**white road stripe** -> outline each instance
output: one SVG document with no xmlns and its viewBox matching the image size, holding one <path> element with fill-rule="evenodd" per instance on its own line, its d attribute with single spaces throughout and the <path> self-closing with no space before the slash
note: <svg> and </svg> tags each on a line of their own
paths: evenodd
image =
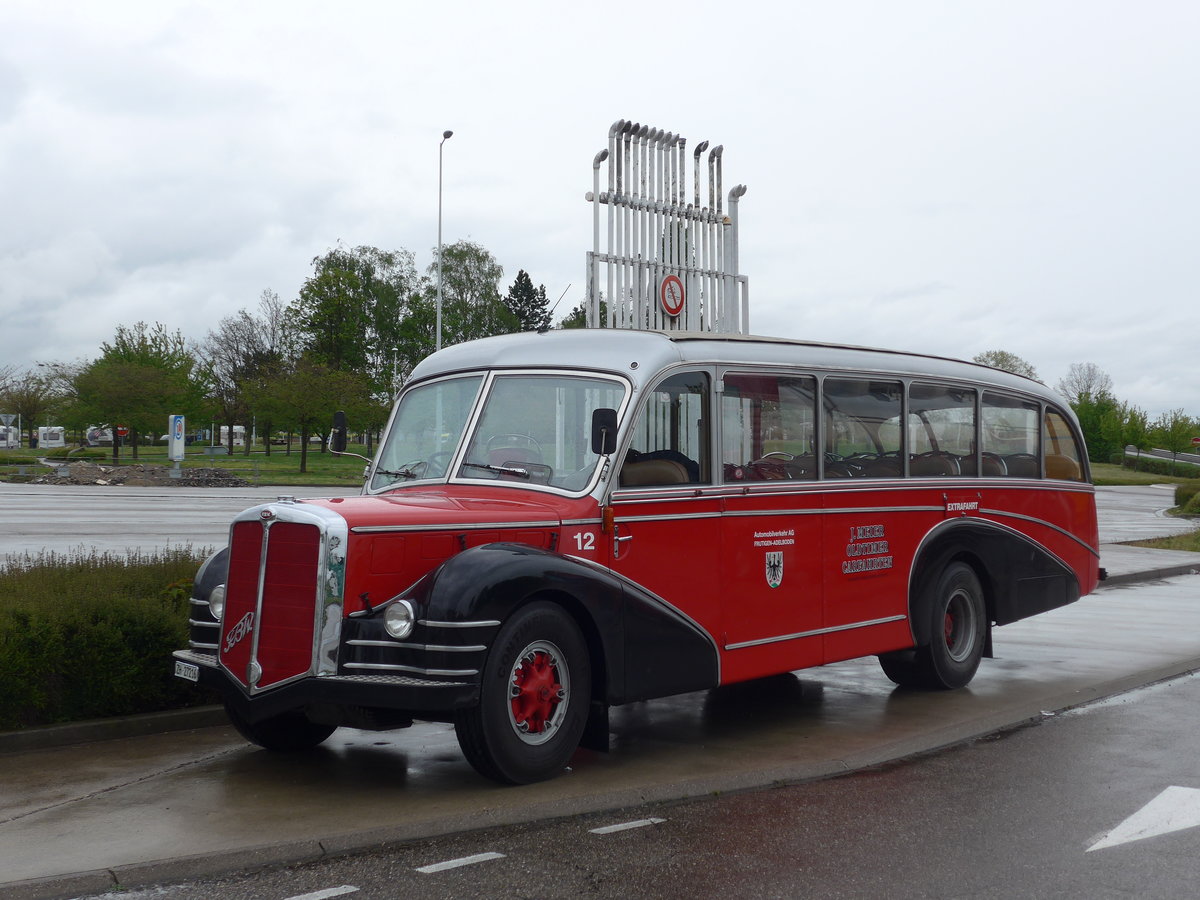
<svg viewBox="0 0 1200 900">
<path fill-rule="evenodd" d="M 1177 786 L 1170 786 L 1164 790 L 1147 805 L 1129 817 L 1091 846 L 1087 848 L 1087 852 L 1200 826 L 1200 789 Z"/>
<path fill-rule="evenodd" d="M 417 871 L 426 874 L 434 873 L 486 861 L 504 858 L 505 854 L 494 852 L 489 852 L 415 868 Z"/>
<path fill-rule="evenodd" d="M 285 900 L 327 900 L 331 898 L 357 892 L 359 888 L 348 885 L 344 885 L 334 888 L 330 888 L 291 897 Z"/>
<path fill-rule="evenodd" d="M 645 819 L 591 829 L 589 833 L 600 834 L 606 834 L 663 823 L 666 820 L 659 818 L 649 818 Z"/>
</svg>

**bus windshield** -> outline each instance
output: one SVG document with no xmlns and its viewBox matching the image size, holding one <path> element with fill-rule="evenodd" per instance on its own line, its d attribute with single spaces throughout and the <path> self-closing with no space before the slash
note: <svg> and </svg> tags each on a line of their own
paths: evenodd
<svg viewBox="0 0 1200 900">
<path fill-rule="evenodd" d="M 405 393 L 379 456 L 370 485 L 370 490 L 379 490 L 410 480 L 437 478 L 444 476 L 459 445 L 471 411 L 476 401 L 483 378 L 480 374 L 435 382 L 417 387 Z"/>
<path fill-rule="evenodd" d="M 573 492 L 585 489 L 590 482 L 599 457 L 591 451 L 590 433 L 593 410 L 601 408 L 620 409 L 626 388 L 616 380 L 555 374 L 514 374 L 495 376 L 484 399 L 456 476 L 465 479 L 501 480 L 556 487 Z"/>
<path fill-rule="evenodd" d="M 454 477 L 471 480 L 495 480 L 581 491 L 590 484 L 599 457 L 590 450 L 591 413 L 598 408 L 620 409 L 627 389 L 614 379 L 548 373 L 495 375 L 489 382 L 482 373 L 450 378 L 412 388 L 404 394 L 374 470 L 369 490 L 384 490 L 417 480 L 446 479 L 455 465 Z"/>
</svg>

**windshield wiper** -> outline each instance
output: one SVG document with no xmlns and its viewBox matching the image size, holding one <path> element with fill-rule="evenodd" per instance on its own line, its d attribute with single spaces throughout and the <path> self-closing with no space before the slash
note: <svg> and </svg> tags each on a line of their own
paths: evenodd
<svg viewBox="0 0 1200 900">
<path fill-rule="evenodd" d="M 527 479 L 531 477 L 528 469 L 469 462 L 462 463 L 463 468 L 471 467 Z"/>
<path fill-rule="evenodd" d="M 419 477 L 419 473 L 408 468 L 404 468 L 399 470 L 376 469 L 374 474 L 380 474 L 408 478 L 415 478 Z"/>
</svg>

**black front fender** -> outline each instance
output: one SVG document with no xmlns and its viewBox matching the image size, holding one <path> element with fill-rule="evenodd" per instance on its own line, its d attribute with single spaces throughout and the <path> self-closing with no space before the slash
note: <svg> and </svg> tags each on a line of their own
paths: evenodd
<svg viewBox="0 0 1200 900">
<path fill-rule="evenodd" d="M 468 549 L 447 560 L 406 593 L 423 621 L 445 624 L 449 632 L 456 623 L 491 621 L 504 622 L 516 609 L 535 598 L 556 601 L 574 617 L 587 638 L 597 685 L 597 698 L 615 704 L 712 687 L 719 682 L 719 664 L 715 644 L 704 631 L 659 598 L 622 579 L 598 564 L 523 544 L 495 543 Z"/>
</svg>

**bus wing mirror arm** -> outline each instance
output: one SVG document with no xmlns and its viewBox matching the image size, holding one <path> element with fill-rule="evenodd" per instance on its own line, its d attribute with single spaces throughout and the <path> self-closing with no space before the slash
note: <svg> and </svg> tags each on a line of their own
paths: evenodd
<svg viewBox="0 0 1200 900">
<path fill-rule="evenodd" d="M 616 451 L 617 431 L 617 413 L 615 409 L 607 408 L 598 408 L 593 411 L 592 418 L 591 447 L 593 453 L 599 455 L 610 455 Z"/>
</svg>

